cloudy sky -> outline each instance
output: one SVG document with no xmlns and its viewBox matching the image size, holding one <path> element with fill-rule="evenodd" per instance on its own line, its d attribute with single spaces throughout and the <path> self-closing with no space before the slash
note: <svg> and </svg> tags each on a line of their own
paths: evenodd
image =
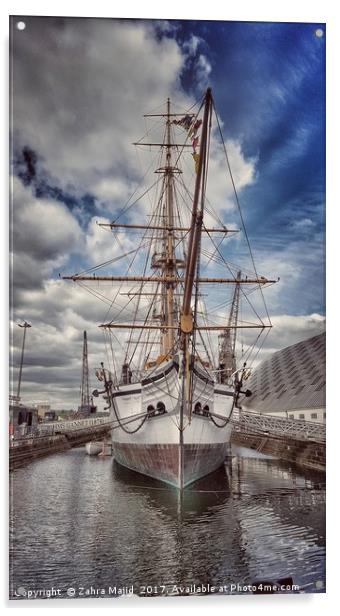
<svg viewBox="0 0 340 616">
<path fill-rule="evenodd" d="M 27 400 L 44 400 L 59 408 L 78 405 L 83 329 L 88 332 L 91 367 L 97 366 L 104 357 L 102 332 L 98 329 L 107 309 L 80 289 L 59 279 L 59 272 L 72 273 L 113 257 L 111 236 L 96 225 L 97 220 L 111 220 L 139 185 L 144 170 L 132 144 L 146 132 L 142 115 L 162 106 L 169 95 L 179 109 L 186 109 L 200 99 L 205 88 L 211 85 L 228 147 L 244 216 L 260 274 L 281 279 L 266 295 L 274 328 L 268 338 L 262 359 L 268 353 L 318 333 L 324 328 L 325 100 L 325 25 L 319 24 L 128 20 L 17 17 L 12 20 L 11 42 L 12 80 L 12 166 L 13 342 L 12 362 L 18 366 L 22 331 L 16 324 L 27 319 L 33 327 L 28 331 L 22 396 Z M 233 211 L 227 197 L 223 202 L 216 159 L 215 200 L 219 215 L 233 222 Z M 16 28 L 19 21 L 25 21 L 25 30 Z"/>
</svg>

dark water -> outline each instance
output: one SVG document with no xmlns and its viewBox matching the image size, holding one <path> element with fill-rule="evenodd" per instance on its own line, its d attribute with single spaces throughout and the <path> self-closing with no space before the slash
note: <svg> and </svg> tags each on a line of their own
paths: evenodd
<svg viewBox="0 0 340 616">
<path fill-rule="evenodd" d="M 121 593 L 164 595 L 168 594 L 214 592 L 250 594 L 248 589 L 233 588 L 232 584 L 246 586 L 260 580 L 276 582 L 280 578 L 292 577 L 300 592 L 325 592 L 325 494 L 324 475 L 296 468 L 245 449 L 235 449 L 231 464 L 188 488 L 181 499 L 177 490 L 124 469 L 109 458 L 101 459 L 87 456 L 84 449 L 75 449 L 66 453 L 39 460 L 11 473 L 10 593 L 13 598 L 67 597 L 66 590 L 70 587 L 69 596 L 109 596 L 113 599 Z"/>
</svg>

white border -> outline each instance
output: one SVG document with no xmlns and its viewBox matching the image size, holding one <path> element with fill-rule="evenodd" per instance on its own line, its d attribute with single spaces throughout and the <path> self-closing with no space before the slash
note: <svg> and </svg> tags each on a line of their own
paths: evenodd
<svg viewBox="0 0 340 616">
<path fill-rule="evenodd" d="M 8 106 L 5 86 L 8 81 L 8 15 L 35 15 L 162 18 L 179 19 L 199 19 L 261 21 L 311 22 L 327 24 L 327 279 L 327 332 L 328 382 L 327 417 L 332 426 L 328 433 L 328 455 L 327 470 L 328 488 L 327 501 L 328 505 L 327 584 L 327 595 L 248 597 L 201 598 L 198 602 L 195 598 L 171 599 L 161 599 L 117 601 L 113 603 L 109 600 L 36 601 L 24 609 L 30 611 L 42 608 L 46 610 L 54 609 L 73 610 L 102 608 L 107 609 L 129 609 L 133 607 L 143 611 L 152 609 L 173 610 L 191 608 L 203 613 L 209 608 L 219 614 L 241 609 L 243 613 L 262 614 L 265 609 L 284 615 L 291 608 L 296 608 L 302 613 L 319 614 L 321 608 L 335 606 L 337 601 L 338 582 L 337 577 L 337 555 L 334 548 L 337 531 L 336 519 L 338 506 L 336 502 L 338 483 L 336 472 L 337 461 L 336 454 L 339 412 L 337 406 L 336 384 L 339 379 L 337 363 L 337 347 L 340 325 L 339 301 L 337 297 L 337 249 L 340 238 L 339 212 L 340 204 L 337 179 L 339 175 L 339 155 L 335 138 L 340 136 L 339 123 L 340 104 L 338 88 L 339 28 L 339 13 L 333 0 L 314 1 L 300 0 L 287 0 L 283 3 L 276 3 L 271 0 L 244 0 L 234 3 L 215 1 L 202 4 L 197 0 L 193 1 L 173 0 L 167 3 L 146 0 L 139 2 L 125 0 L 121 3 L 97 1 L 86 5 L 68 0 L 60 0 L 55 4 L 40 1 L 27 1 L 2 3 L 0 21 L 3 57 L 1 64 L 3 90 L 1 121 L 4 135 L 8 135 Z M 3 364 L 1 372 L 1 390 L 3 394 L 2 415 L 2 425 L 5 429 L 5 437 L 2 443 L 6 457 L 7 411 L 7 349 L 7 297 L 8 264 L 5 250 L 8 245 L 6 225 L 3 218 L 1 251 L 2 313 L 3 318 L 0 330 L 0 347 L 3 351 Z M 4 607 L 16 612 L 24 607 L 24 603 L 7 602 L 8 562 L 5 554 L 0 574 L 1 585 L 0 594 Z M 1 152 L 2 186 L 6 187 L 8 182 L 8 156 L 6 147 Z M 7 536 L 7 510 L 2 515 L 2 529 Z M 8 195 L 5 187 L 2 211 L 5 211 Z M 3 503 L 7 500 L 7 477 L 4 483 L 5 496 Z M 5 537 L 4 547 L 8 543 Z M 3 555 L 7 548 L 3 547 Z"/>
</svg>

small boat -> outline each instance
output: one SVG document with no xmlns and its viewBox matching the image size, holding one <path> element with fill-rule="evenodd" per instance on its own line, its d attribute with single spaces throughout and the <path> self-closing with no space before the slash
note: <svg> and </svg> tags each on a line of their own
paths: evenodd
<svg viewBox="0 0 340 616">
<path fill-rule="evenodd" d="M 97 455 L 101 453 L 103 449 L 103 443 L 101 442 L 96 441 L 92 441 L 85 444 L 85 449 L 87 454 L 91 456 L 93 456 Z"/>
<path fill-rule="evenodd" d="M 85 288 L 108 306 L 107 320 L 100 325 L 104 335 L 107 361 L 95 372 L 103 387 L 92 394 L 104 396 L 111 411 L 113 453 L 116 461 L 125 467 L 182 489 L 221 466 L 228 454 L 232 427 L 232 413 L 239 403 L 239 396 L 250 394 L 243 389 L 252 350 L 258 351 L 259 337 L 272 326 L 266 309 L 262 318 L 251 300 L 256 291 L 265 308 L 262 288 L 275 282 L 257 274 L 252 254 L 249 259 L 250 269 L 239 268 L 227 260 L 225 245 L 240 230 L 223 223 L 214 207 L 214 178 L 207 179 L 216 166 L 215 141 L 219 138 L 221 147 L 217 165 L 225 164 L 225 174 L 235 198 L 235 210 L 241 210 L 218 115 L 210 87 L 196 108 L 174 113 L 169 98 L 163 111 L 145 116 L 155 128 L 156 140 L 150 141 L 151 128 L 137 144 L 145 151 L 159 150 L 154 177 L 136 200 L 128 202 L 112 222 L 98 222 L 99 226 L 111 233 L 116 246 L 112 259 L 80 273 L 63 277 Z M 240 329 L 249 335 L 256 332 L 255 342 L 246 344 L 246 351 L 241 350 L 239 368 L 236 361 L 237 349 L 236 332 Z M 240 300 L 245 300 L 247 311 L 239 320 Z M 239 211 L 241 226 L 245 232 L 243 216 Z M 245 233 L 245 246 L 250 249 L 248 237 Z M 214 164 L 208 163 L 215 154 Z M 212 197 L 207 196 L 212 187 Z"/>
</svg>

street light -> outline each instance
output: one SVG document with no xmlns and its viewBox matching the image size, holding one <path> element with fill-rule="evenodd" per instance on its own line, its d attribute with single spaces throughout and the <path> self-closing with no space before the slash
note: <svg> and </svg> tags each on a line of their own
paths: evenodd
<svg viewBox="0 0 340 616">
<path fill-rule="evenodd" d="M 17 393 L 17 398 L 19 402 L 20 400 L 20 391 L 21 387 L 22 371 L 24 356 L 26 333 L 27 328 L 31 328 L 31 325 L 27 322 L 26 321 L 22 324 L 18 324 L 19 327 L 24 328 L 23 340 L 22 345 L 21 357 L 20 364 L 19 375 Z"/>
</svg>

